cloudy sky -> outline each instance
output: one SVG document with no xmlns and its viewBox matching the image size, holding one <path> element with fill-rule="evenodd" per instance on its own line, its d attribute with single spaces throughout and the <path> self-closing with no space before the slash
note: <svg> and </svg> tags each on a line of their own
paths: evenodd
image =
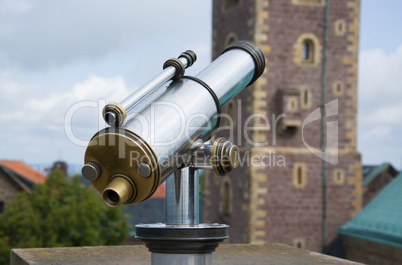
<svg viewBox="0 0 402 265">
<path fill-rule="evenodd" d="M 187 73 L 196 74 L 209 63 L 211 55 L 211 0 L 187 1 L 182 0 L 158 1 L 137 1 L 123 0 L 117 1 L 83 0 L 55 1 L 33 0 L 0 0 L 0 159 L 22 160 L 28 163 L 49 163 L 57 159 L 62 159 L 70 163 L 82 163 L 86 141 L 104 124 L 98 118 L 102 106 L 110 100 L 119 101 L 159 72 L 164 61 L 188 49 L 197 51 L 198 61 Z M 359 103 L 358 148 L 365 164 L 376 164 L 388 161 L 400 169 L 402 161 L 402 33 L 400 10 L 402 6 L 402 0 L 362 0 L 361 39 L 359 74 Z"/>
</svg>

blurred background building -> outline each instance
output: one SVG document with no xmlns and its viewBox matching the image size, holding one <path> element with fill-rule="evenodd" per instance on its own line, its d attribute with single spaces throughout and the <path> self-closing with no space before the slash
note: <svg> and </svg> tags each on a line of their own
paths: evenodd
<svg viewBox="0 0 402 265">
<path fill-rule="evenodd" d="M 31 193 L 34 185 L 37 184 L 42 184 L 46 181 L 45 175 L 29 166 L 21 161 L 0 160 L 0 213 L 2 213 L 7 204 L 13 200 L 16 195 L 20 192 L 24 192 Z"/>
</svg>

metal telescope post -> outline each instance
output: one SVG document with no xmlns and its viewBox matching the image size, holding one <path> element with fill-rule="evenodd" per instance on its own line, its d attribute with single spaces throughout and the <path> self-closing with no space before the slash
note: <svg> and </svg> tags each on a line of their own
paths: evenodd
<svg viewBox="0 0 402 265">
<path fill-rule="evenodd" d="M 101 130 L 92 137 L 85 152 L 85 164 L 81 172 L 102 195 L 103 200 L 109 207 L 117 207 L 122 204 L 130 204 L 142 202 L 150 198 L 161 184 L 166 181 L 167 198 L 166 224 L 161 223 L 136 225 L 136 237 L 145 243 L 152 255 L 152 265 L 163 265 L 183 264 L 204 265 L 212 264 L 212 253 L 224 239 L 228 239 L 228 224 L 199 224 L 199 187 L 197 169 L 213 170 L 215 174 L 223 177 L 239 165 L 239 148 L 222 137 L 217 139 L 212 143 L 208 142 L 220 125 L 221 108 L 244 88 L 250 85 L 261 76 L 265 68 L 265 59 L 263 53 L 254 43 L 247 41 L 238 41 L 227 47 L 219 57 L 195 77 L 184 75 L 185 68 L 191 66 L 197 58 L 193 51 L 185 51 L 176 59 L 171 59 L 165 62 L 163 71 L 152 80 L 120 103 L 109 103 L 103 110 L 103 118 L 111 126 Z M 187 130 L 185 134 L 181 131 L 183 124 Z M 157 111 L 155 105 L 160 107 Z"/>
<path fill-rule="evenodd" d="M 189 164 L 181 168 L 176 170 L 174 174 L 167 179 L 166 184 L 166 224 L 144 224 L 136 225 L 137 237 L 143 241 L 152 253 L 152 265 L 212 265 L 212 253 L 219 244 L 219 243 L 228 238 L 228 225 L 222 224 L 199 224 L 199 187 L 198 168 L 207 169 L 205 168 L 213 169 L 212 159 L 222 160 L 227 159 L 232 163 L 233 167 L 225 167 L 229 171 L 239 165 L 239 155 L 237 147 L 220 137 L 214 144 L 199 144 L 198 152 L 193 153 Z M 216 159 L 212 155 L 212 150 L 223 143 L 228 146 L 231 151 L 225 152 L 225 148 L 221 149 L 229 156 L 221 156 L 217 154 Z"/>
</svg>

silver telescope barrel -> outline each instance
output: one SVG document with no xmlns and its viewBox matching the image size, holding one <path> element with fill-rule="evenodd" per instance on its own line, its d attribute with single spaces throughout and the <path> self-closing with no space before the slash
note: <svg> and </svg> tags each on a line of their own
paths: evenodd
<svg viewBox="0 0 402 265">
<path fill-rule="evenodd" d="M 85 153 L 86 173 L 92 180 L 92 183 L 98 191 L 102 193 L 105 201 L 109 206 L 115 207 L 123 203 L 129 204 L 143 201 L 150 197 L 155 191 L 174 171 L 182 166 L 193 143 L 198 140 L 207 141 L 219 125 L 219 114 L 222 107 L 245 87 L 251 84 L 263 73 L 265 66 L 265 59 L 263 53 L 254 43 L 247 41 L 238 41 L 227 47 L 221 55 L 200 73 L 195 77 L 184 77 L 169 84 L 164 94 L 137 113 L 129 114 L 121 127 L 109 127 L 100 131 L 93 136 Z"/>
<path fill-rule="evenodd" d="M 115 126 L 119 126 L 123 123 L 128 112 L 134 108 L 137 105 L 145 98 L 151 94 L 157 89 L 165 83 L 170 80 L 180 79 L 184 74 L 185 69 L 193 65 L 197 58 L 196 54 L 192 50 L 188 50 L 184 52 L 176 59 L 175 58 L 167 60 L 163 66 L 163 71 L 158 74 L 143 86 L 136 90 L 126 98 L 118 104 L 116 103 L 108 103 L 103 110 L 103 117 L 105 121 L 108 125 Z"/>
</svg>

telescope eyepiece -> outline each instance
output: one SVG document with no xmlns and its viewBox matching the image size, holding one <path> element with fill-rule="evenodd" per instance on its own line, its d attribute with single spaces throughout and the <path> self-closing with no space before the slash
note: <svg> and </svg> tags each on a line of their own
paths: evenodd
<svg viewBox="0 0 402 265">
<path fill-rule="evenodd" d="M 113 202 L 118 202 L 120 199 L 119 195 L 113 190 L 108 190 L 107 195 L 108 199 Z"/>
<path fill-rule="evenodd" d="M 133 198 L 136 194 L 136 190 L 134 184 L 129 178 L 123 175 L 116 175 L 112 177 L 110 182 L 102 193 L 102 197 L 104 201 L 108 206 L 113 207 L 117 207 L 122 204 Z"/>
<path fill-rule="evenodd" d="M 104 117 L 107 124 L 116 124 L 117 120 L 117 117 L 115 113 L 111 111 L 109 111 L 105 113 Z"/>
</svg>

